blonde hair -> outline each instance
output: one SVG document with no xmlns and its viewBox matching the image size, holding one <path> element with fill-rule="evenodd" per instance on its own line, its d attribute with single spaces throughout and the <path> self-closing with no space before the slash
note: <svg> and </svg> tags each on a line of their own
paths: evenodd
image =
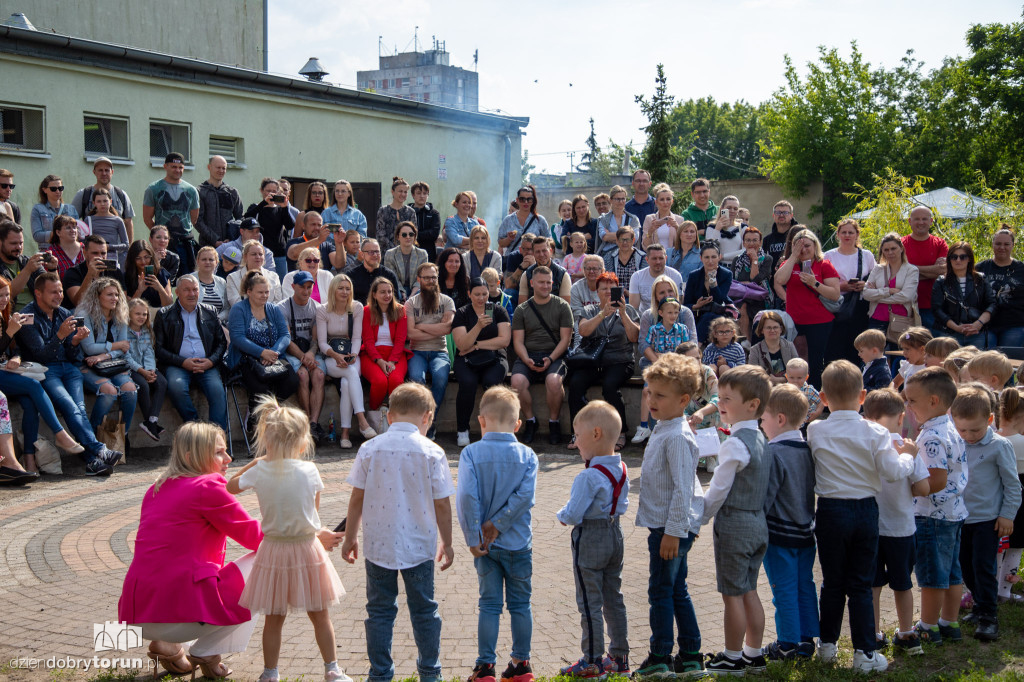
<svg viewBox="0 0 1024 682">
<path fill-rule="evenodd" d="M 787 373 L 790 372 L 798 373 L 805 377 L 809 374 L 809 366 L 807 362 L 801 358 L 796 357 L 789 360 L 786 364 Z"/>
<path fill-rule="evenodd" d="M 299 257 L 297 263 L 302 262 L 309 256 L 316 256 L 319 260 L 321 252 L 320 252 L 319 248 L 311 247 L 307 247 L 300 252 Z M 297 269 L 302 269 L 297 266 L 296 266 Z"/>
<path fill-rule="evenodd" d="M 217 253 L 216 248 L 209 246 L 203 246 L 197 251 L 196 256 L 197 259 L 205 253 L 213 253 L 215 257 L 218 262 L 220 261 L 220 257 Z"/>
<path fill-rule="evenodd" d="M 735 342 L 739 332 L 738 327 L 735 321 L 728 317 L 722 316 L 712 320 L 709 326 L 709 336 L 708 343 L 714 344 L 716 330 L 720 327 L 727 326 L 733 331 L 733 336 L 729 343 Z"/>
<path fill-rule="evenodd" d="M 927 367 L 907 377 L 906 386 L 918 385 L 928 395 L 933 395 L 939 397 L 940 405 L 943 409 L 948 409 L 957 396 L 957 386 L 953 379 L 947 371 L 941 367 Z"/>
<path fill-rule="evenodd" d="M 490 246 L 490 241 L 489 230 L 484 225 L 477 224 L 471 228 L 469 235 L 471 245 L 475 236 L 482 233 L 488 240 L 488 249 Z"/>
<path fill-rule="evenodd" d="M 659 319 L 658 305 L 659 301 L 655 297 L 656 290 L 659 284 L 663 282 L 668 282 L 671 286 L 673 291 L 672 298 L 680 299 L 678 286 L 668 275 L 662 274 L 653 281 L 651 287 L 651 314 L 654 321 Z"/>
<path fill-rule="evenodd" d="M 105 290 L 112 287 L 116 290 L 118 299 L 113 311 L 110 324 L 128 327 L 128 309 L 126 296 L 118 281 L 109 277 L 101 277 L 90 284 L 81 299 L 76 311 L 82 313 L 96 330 L 106 319 L 100 301 L 100 297 Z"/>
<path fill-rule="evenodd" d="M 423 415 L 434 411 L 436 406 L 431 391 L 424 385 L 413 382 L 406 382 L 397 387 L 389 396 L 389 410 L 392 415 L 407 416 Z"/>
<path fill-rule="evenodd" d="M 492 267 L 487 267 L 482 270 L 480 276 L 488 285 L 496 282 L 500 282 L 500 275 L 496 269 Z"/>
<path fill-rule="evenodd" d="M 907 347 L 916 348 L 926 348 L 926 346 L 933 338 L 931 331 L 924 327 L 911 327 L 901 335 L 898 341 L 898 345 L 902 350 Z"/>
<path fill-rule="evenodd" d="M 584 233 L 576 231 L 578 232 L 572 232 L 569 236 L 569 242 L 570 248 L 572 244 L 572 240 L 578 238 L 582 240 L 584 244 L 584 253 L 586 253 L 588 249 L 588 242 L 587 237 Z"/>
<path fill-rule="evenodd" d="M 942 362 L 942 368 L 949 373 L 952 378 L 959 383 L 962 378 L 962 372 L 966 367 L 970 360 L 980 353 L 979 349 L 973 345 L 969 345 L 957 349 L 950 353 Z"/>
<path fill-rule="evenodd" d="M 614 445 L 621 432 L 622 422 L 617 410 L 610 404 L 602 400 L 594 400 L 587 403 L 577 414 L 573 422 L 574 430 L 581 431 L 591 428 L 598 427 L 602 429 L 602 436 L 599 444 L 602 450 L 612 454 Z M 604 453 L 599 452 L 593 454 L 600 455 Z"/>
<path fill-rule="evenodd" d="M 701 364 L 694 358 L 673 353 L 664 353 L 643 372 L 644 383 L 660 382 L 680 396 L 693 396 L 699 391 L 702 385 Z"/>
<path fill-rule="evenodd" d="M 854 348 L 858 350 L 865 348 L 884 351 L 886 344 L 886 336 L 880 329 L 869 329 L 858 334 L 854 341 Z"/>
<path fill-rule="evenodd" d="M 808 400 L 801 390 L 792 384 L 784 383 L 772 387 L 765 407 L 765 411 L 784 416 L 788 425 L 798 427 L 805 421 L 809 407 Z"/>
<path fill-rule="evenodd" d="M 663 182 L 655 185 L 650 194 L 657 198 L 659 194 L 666 192 L 674 198 L 674 192 L 668 184 Z"/>
<path fill-rule="evenodd" d="M 517 393 L 504 386 L 493 386 L 484 393 L 479 404 L 479 413 L 492 420 L 501 424 L 514 424 L 518 417 L 520 409 L 520 403 Z"/>
<path fill-rule="evenodd" d="M 764 369 L 759 366 L 746 364 L 735 366 L 724 371 L 719 378 L 719 391 L 724 387 L 735 389 L 740 395 L 743 401 L 757 400 L 756 417 L 760 417 L 767 405 L 772 386 L 770 379 Z"/>
<path fill-rule="evenodd" d="M 152 320 L 150 315 L 148 302 L 140 298 L 134 298 L 127 302 L 127 313 L 129 328 L 131 324 L 131 314 L 134 308 L 141 307 L 146 311 L 147 316 L 143 327 L 152 337 L 153 332 L 152 327 Z"/>
<path fill-rule="evenodd" d="M 959 343 L 951 337 L 942 336 L 933 338 L 926 342 L 924 348 L 924 352 L 942 361 L 954 351 L 960 348 Z"/>
<path fill-rule="evenodd" d="M 315 451 L 315 444 L 310 433 L 309 416 L 303 411 L 297 408 L 280 404 L 275 396 L 267 394 L 260 397 L 254 415 L 256 422 L 254 445 L 254 454 L 258 457 L 293 459 L 309 459 Z"/>
<path fill-rule="evenodd" d="M 991 416 L 998 411 L 998 404 L 994 392 L 986 386 L 978 382 L 971 382 L 960 387 L 950 407 L 950 415 L 955 419 L 959 418 L 970 419 L 987 417 Z"/>
<path fill-rule="evenodd" d="M 865 418 L 875 420 L 885 417 L 897 417 L 905 412 L 904 400 L 895 389 L 889 387 L 873 390 L 868 393 L 863 404 L 863 414 Z"/>
<path fill-rule="evenodd" d="M 352 282 L 349 276 L 343 273 L 339 273 L 333 277 L 329 285 L 327 295 L 327 299 L 325 306 L 328 312 L 338 314 L 353 312 L 354 296 L 354 290 Z M 342 282 L 347 282 L 349 285 L 349 293 L 348 304 L 344 310 L 336 310 L 336 293 Z M 352 329 L 349 335 L 353 334 Z"/>
<path fill-rule="evenodd" d="M 153 493 L 157 493 L 164 482 L 174 478 L 191 478 L 213 473 L 218 438 L 226 445 L 226 437 L 220 426 L 209 422 L 185 422 L 174 434 L 170 458 L 167 465 L 153 485 Z"/>
<path fill-rule="evenodd" d="M 609 190 L 608 194 L 609 198 L 611 198 L 618 194 L 628 195 L 628 194 L 624 187 L 619 185 L 615 185 Z"/>
<path fill-rule="evenodd" d="M 796 252 L 795 244 L 800 239 L 807 239 L 812 242 L 814 249 L 813 261 L 815 262 L 824 260 L 823 253 L 820 241 L 815 232 L 805 227 L 794 234 L 791 243 L 793 245 L 790 257 Z"/>
<path fill-rule="evenodd" d="M 831 403 L 856 399 L 863 389 L 863 375 L 860 369 L 847 360 L 836 360 L 829 364 L 822 373 L 821 382 L 821 389 Z"/>
<path fill-rule="evenodd" d="M 1014 370 L 1012 363 L 1003 353 L 993 350 L 978 353 L 966 363 L 966 369 L 972 377 L 976 376 L 987 378 L 995 375 L 1001 384 L 1005 384 L 1013 374 Z"/>
<path fill-rule="evenodd" d="M 1017 386 L 1004 389 L 1000 394 L 999 401 L 999 412 L 1000 424 L 1007 426 L 1024 415 L 1024 387 Z"/>
</svg>

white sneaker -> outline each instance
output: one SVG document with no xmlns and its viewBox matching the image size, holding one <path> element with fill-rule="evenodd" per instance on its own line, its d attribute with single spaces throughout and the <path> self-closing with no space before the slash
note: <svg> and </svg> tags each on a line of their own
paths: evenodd
<svg viewBox="0 0 1024 682">
<path fill-rule="evenodd" d="M 884 655 L 877 651 L 873 652 L 870 658 L 861 650 L 854 651 L 853 666 L 854 671 L 869 673 L 874 672 L 882 672 L 887 670 L 888 662 Z"/>
<path fill-rule="evenodd" d="M 379 435 L 387 432 L 389 428 L 388 416 L 389 408 L 386 406 L 382 406 L 379 411 L 380 413 L 380 425 L 377 430 Z"/>
<path fill-rule="evenodd" d="M 341 667 L 336 670 L 327 671 L 324 676 L 325 682 L 353 682 L 352 678 L 345 674 Z"/>
<path fill-rule="evenodd" d="M 817 646 L 817 657 L 823 662 L 828 663 L 835 662 L 837 658 L 837 645 L 834 643 L 819 642 Z"/>
<path fill-rule="evenodd" d="M 458 447 L 467 447 L 470 443 L 470 436 L 468 431 L 461 431 L 457 433 L 457 443 Z"/>
<path fill-rule="evenodd" d="M 717 456 L 707 456 L 706 459 L 706 471 L 709 473 L 714 473 L 718 465 L 718 460 Z"/>
<path fill-rule="evenodd" d="M 638 426 L 634 435 L 631 440 L 632 444 L 640 444 L 645 442 L 652 434 L 652 432 L 650 428 L 643 426 Z"/>
<path fill-rule="evenodd" d="M 381 433 L 380 427 L 381 414 L 381 410 L 368 410 L 365 411 L 365 416 L 371 428 L 375 430 L 378 434 Z"/>
</svg>

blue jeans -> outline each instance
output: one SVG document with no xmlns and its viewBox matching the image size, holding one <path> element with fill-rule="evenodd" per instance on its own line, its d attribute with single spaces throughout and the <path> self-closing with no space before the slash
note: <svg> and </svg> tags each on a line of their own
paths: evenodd
<svg viewBox="0 0 1024 682">
<path fill-rule="evenodd" d="M 283 256 L 279 257 L 275 256 L 274 259 L 276 273 L 282 281 L 287 273 L 288 273 L 287 258 Z"/>
<path fill-rule="evenodd" d="M 687 554 L 696 536 L 691 533 L 685 538 L 680 538 L 678 556 L 674 559 L 667 561 L 660 558 L 660 549 L 664 528 L 649 528 L 648 547 L 650 556 L 648 593 L 650 609 L 649 616 L 651 631 L 651 653 L 661 656 L 671 655 L 673 648 L 673 620 L 678 628 L 678 641 L 680 653 L 699 653 L 701 646 L 701 637 L 692 602 L 687 589 Z"/>
<path fill-rule="evenodd" d="M 953 338 L 961 346 L 972 345 L 982 350 L 988 349 L 988 341 L 991 334 L 984 331 L 975 335 L 967 336 L 958 332 L 951 331 L 949 328 L 944 327 L 933 330 L 935 336 L 943 336 Z"/>
<path fill-rule="evenodd" d="M 935 322 L 934 314 L 930 308 L 921 308 L 919 310 L 922 327 L 931 330 L 933 329 Z"/>
<path fill-rule="evenodd" d="M 441 620 L 434 597 L 434 576 L 433 559 L 400 571 L 384 568 L 365 559 L 367 604 L 367 615 L 365 626 L 368 658 L 370 662 L 369 682 L 388 682 L 394 678 L 394 666 L 391 652 L 394 622 L 398 611 L 398 573 L 402 573 L 414 636 L 418 650 L 417 671 L 420 682 L 437 682 L 441 681 L 440 648 Z"/>
<path fill-rule="evenodd" d="M 137 404 L 137 389 L 121 390 L 121 386 L 133 382 L 129 372 L 123 372 L 110 378 L 102 377 L 83 367 L 82 372 L 84 386 L 97 396 L 90 418 L 90 423 L 94 431 L 99 427 L 105 417 L 113 409 L 114 403 L 120 400 L 120 405 L 126 429 L 130 428 Z M 117 393 L 113 394 L 103 393 L 100 389 L 102 385 L 108 382 L 117 388 Z"/>
<path fill-rule="evenodd" d="M 532 549 L 513 551 L 492 547 L 485 556 L 473 558 L 479 585 L 478 654 L 476 664 L 496 663 L 496 645 L 498 637 L 503 602 L 507 600 L 512 636 L 511 657 L 520 660 L 528 660 L 530 656 L 532 633 L 531 589 L 532 567 Z"/>
<path fill-rule="evenodd" d="M 35 454 L 34 444 L 39 437 L 39 421 L 40 415 L 55 436 L 65 429 L 57 417 L 52 403 L 40 382 L 12 372 L 0 372 L 0 389 L 9 399 L 17 398 L 23 408 L 22 429 L 24 445 L 23 450 L 25 454 Z"/>
<path fill-rule="evenodd" d="M 190 372 L 180 367 L 168 365 L 165 370 L 170 400 L 185 422 L 197 421 L 199 417 L 189 393 L 192 384 L 197 383 L 207 398 L 210 414 L 208 419 L 227 431 L 227 406 L 225 389 L 218 370 L 212 369 L 198 373 Z"/>
<path fill-rule="evenodd" d="M 106 447 L 98 441 L 86 415 L 82 374 L 79 368 L 69 363 L 52 363 L 47 365 L 48 369 L 42 385 L 54 406 L 64 417 L 71 433 L 85 449 L 81 456 L 86 463 L 91 462 Z"/>
<path fill-rule="evenodd" d="M 426 385 L 428 371 L 431 377 L 430 384 L 435 403 L 435 417 L 439 412 L 445 396 L 446 389 L 448 384 L 451 367 L 447 351 L 414 351 L 408 361 L 407 378 L 411 381 Z"/>
<path fill-rule="evenodd" d="M 793 644 L 810 640 L 819 635 L 819 622 L 817 596 L 813 575 L 813 567 L 816 550 L 814 546 L 799 548 L 783 547 L 769 543 L 764 558 L 763 565 L 772 590 L 777 637 L 778 641 Z"/>
<path fill-rule="evenodd" d="M 1019 347 L 1024 346 L 1024 327 L 1010 327 L 990 332 L 989 333 L 990 347 L 996 346 Z"/>
</svg>

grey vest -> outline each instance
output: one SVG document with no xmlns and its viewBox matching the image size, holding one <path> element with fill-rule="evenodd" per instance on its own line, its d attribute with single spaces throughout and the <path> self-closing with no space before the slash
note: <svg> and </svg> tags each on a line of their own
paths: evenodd
<svg viewBox="0 0 1024 682">
<path fill-rule="evenodd" d="M 742 429 L 733 434 L 746 446 L 750 454 L 750 460 L 746 467 L 736 473 L 733 484 L 722 506 L 723 509 L 763 512 L 763 507 L 766 497 L 771 468 L 771 462 L 768 456 L 767 442 L 760 430 Z"/>
</svg>

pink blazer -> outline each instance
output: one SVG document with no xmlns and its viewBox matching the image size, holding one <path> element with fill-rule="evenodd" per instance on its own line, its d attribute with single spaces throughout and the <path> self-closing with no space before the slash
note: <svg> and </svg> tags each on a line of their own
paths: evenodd
<svg viewBox="0 0 1024 682">
<path fill-rule="evenodd" d="M 126 575 L 118 607 L 119 619 L 130 624 L 147 623 L 184 623 L 199 622 L 221 625 L 237 624 L 251 620 L 251 613 L 237 604 L 244 585 L 243 577 L 234 564 L 225 565 L 226 538 L 230 537 L 249 550 L 257 549 L 263 537 L 259 522 L 249 515 L 235 497 L 226 491 L 226 480 L 218 473 L 191 478 L 175 478 L 165 481 L 156 495 L 151 487 L 144 496 L 133 561 Z"/>
</svg>

